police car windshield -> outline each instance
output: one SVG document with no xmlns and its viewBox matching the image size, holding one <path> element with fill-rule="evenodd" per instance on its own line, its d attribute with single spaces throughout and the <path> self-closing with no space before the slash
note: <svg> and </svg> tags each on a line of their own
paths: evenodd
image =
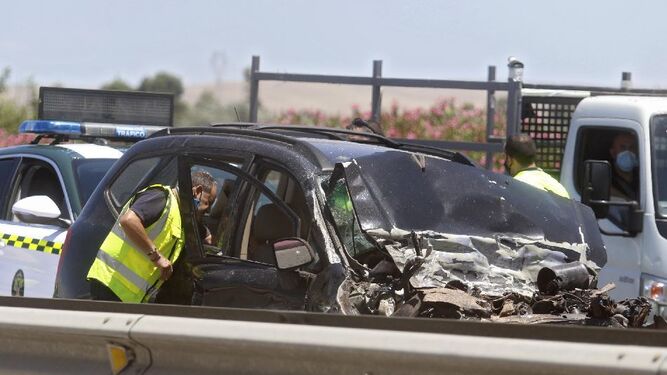
<svg viewBox="0 0 667 375">
<path fill-rule="evenodd" d="M 83 207 L 103 177 L 117 159 L 78 159 L 73 161 L 73 168 L 78 190 L 81 207 Z"/>
</svg>

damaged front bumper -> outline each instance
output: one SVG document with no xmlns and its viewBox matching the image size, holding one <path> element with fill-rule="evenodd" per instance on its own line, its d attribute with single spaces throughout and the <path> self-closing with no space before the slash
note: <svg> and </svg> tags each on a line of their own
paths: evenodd
<svg viewBox="0 0 667 375">
<path fill-rule="evenodd" d="M 457 319 L 530 324 L 569 324 L 637 328 L 646 326 L 651 313 L 651 302 L 645 298 L 630 299 L 618 302 L 612 301 L 607 294 L 614 285 L 596 288 L 598 266 L 586 258 L 586 249 L 578 245 L 553 243 L 525 239 L 489 238 L 445 234 L 428 232 L 419 234 L 396 230 L 391 233 L 377 231 L 369 233 L 387 252 L 391 259 L 380 262 L 366 275 L 351 274 L 340 286 L 337 298 L 342 313 L 349 314 L 370 314 L 390 316 Z"/>
</svg>

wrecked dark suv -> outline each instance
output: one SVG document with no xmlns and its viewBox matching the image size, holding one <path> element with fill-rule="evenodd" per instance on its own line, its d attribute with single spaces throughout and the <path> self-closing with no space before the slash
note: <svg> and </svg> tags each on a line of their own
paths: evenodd
<svg viewBox="0 0 667 375">
<path fill-rule="evenodd" d="M 234 124 L 216 127 L 167 129 L 131 147 L 102 180 L 77 221 L 70 229 L 62 252 L 56 284 L 55 298 L 90 298 L 86 273 L 126 201 L 142 187 L 156 183 L 180 187 L 182 223 L 186 232 L 186 243 L 173 275 L 156 296 L 155 303 L 162 303 L 411 316 L 448 316 L 449 312 L 438 311 L 438 299 L 452 289 L 474 298 L 482 296 L 531 296 L 536 293 L 536 279 L 539 269 L 578 261 L 592 274 L 606 263 L 606 254 L 592 211 L 583 205 L 534 188 L 505 176 L 478 168 L 461 154 L 415 145 L 397 143 L 380 136 L 328 129 Z M 218 181 L 218 195 L 203 220 L 213 236 L 213 245 L 204 245 L 197 236 L 187 235 L 198 232 L 191 199 L 182 193 L 191 191 L 191 171 L 206 170 Z"/>
</svg>

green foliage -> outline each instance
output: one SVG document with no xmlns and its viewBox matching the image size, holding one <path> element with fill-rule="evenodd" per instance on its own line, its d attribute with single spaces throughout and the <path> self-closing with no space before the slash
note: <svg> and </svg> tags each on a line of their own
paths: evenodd
<svg viewBox="0 0 667 375">
<path fill-rule="evenodd" d="M 18 130 L 18 126 L 25 120 L 33 117 L 33 112 L 29 106 L 25 105 L 20 105 L 11 100 L 3 98 L 0 98 L 0 129 L 4 129 L 7 133 L 16 134 Z"/>
<path fill-rule="evenodd" d="M 248 117 L 248 105 L 244 103 L 235 105 L 222 105 L 213 92 L 207 90 L 202 93 L 195 104 L 187 110 L 186 114 L 181 120 L 183 124 L 190 126 L 205 125 L 213 123 L 230 122 L 237 122 L 239 118 L 243 121 Z"/>
<path fill-rule="evenodd" d="M 159 72 L 152 77 L 145 77 L 137 88 L 138 91 L 153 92 L 170 93 L 174 95 L 174 124 L 182 124 L 187 115 L 188 108 L 186 103 L 185 103 L 180 99 L 184 91 L 184 87 L 180 78 L 167 72 Z"/>
<path fill-rule="evenodd" d="M 137 88 L 137 91 L 170 93 L 174 94 L 176 102 L 180 100 L 184 90 L 183 84 L 180 78 L 167 72 L 159 72 L 152 77 L 145 77 Z"/>
<path fill-rule="evenodd" d="M 26 104 L 21 104 L 5 96 L 0 96 L 0 135 L 2 139 L 2 145 L 9 145 L 21 143 L 25 143 L 26 138 L 22 136 L 13 136 L 18 133 L 18 128 L 22 121 L 27 119 L 34 118 L 36 111 L 37 95 L 35 86 L 31 79 L 26 82 L 26 86 L 29 88 L 31 100 Z M 0 95 L 6 90 L 11 71 L 9 68 L 4 68 L 0 74 Z"/>
<path fill-rule="evenodd" d="M 106 90 L 130 91 L 134 90 L 129 84 L 120 78 L 116 77 L 114 80 L 102 85 L 100 88 Z"/>
<path fill-rule="evenodd" d="M 10 69 L 9 67 L 5 67 L 0 74 L 0 93 L 4 92 L 6 90 L 7 84 L 10 74 Z"/>
</svg>

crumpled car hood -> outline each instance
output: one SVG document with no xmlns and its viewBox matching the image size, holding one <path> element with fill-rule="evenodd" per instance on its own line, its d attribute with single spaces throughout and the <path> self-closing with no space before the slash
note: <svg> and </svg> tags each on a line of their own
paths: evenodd
<svg viewBox="0 0 667 375">
<path fill-rule="evenodd" d="M 460 235 L 476 238 L 517 238 L 527 241 L 557 244 L 563 244 L 585 250 L 584 257 L 601 267 L 607 262 L 606 253 L 592 209 L 577 202 L 535 188 L 507 176 L 438 158 L 391 150 L 383 153 L 358 158 L 349 163 L 336 165 L 335 174 L 344 174 L 360 227 L 364 232 L 381 231 L 388 233 L 399 228 L 406 231 L 445 233 L 451 236 Z M 566 248 L 554 249 L 571 257 Z"/>
<path fill-rule="evenodd" d="M 469 236 L 427 232 L 416 233 L 420 241 L 418 250 L 410 239 L 410 232 L 397 230 L 387 233 L 382 230 L 373 230 L 368 232 L 383 248 L 387 250 L 400 272 L 404 273 L 406 264 L 418 256 L 424 261 L 409 279 L 411 286 L 417 289 L 445 287 L 449 282 L 457 281 L 488 295 L 501 295 L 507 292 L 517 293 L 526 296 L 532 296 L 537 290 L 536 284 L 538 273 L 543 267 L 552 267 L 562 264 L 574 262 L 581 262 L 595 271 L 599 270 L 598 265 L 586 258 L 587 253 L 585 244 L 555 243 L 518 238 Z"/>
</svg>

